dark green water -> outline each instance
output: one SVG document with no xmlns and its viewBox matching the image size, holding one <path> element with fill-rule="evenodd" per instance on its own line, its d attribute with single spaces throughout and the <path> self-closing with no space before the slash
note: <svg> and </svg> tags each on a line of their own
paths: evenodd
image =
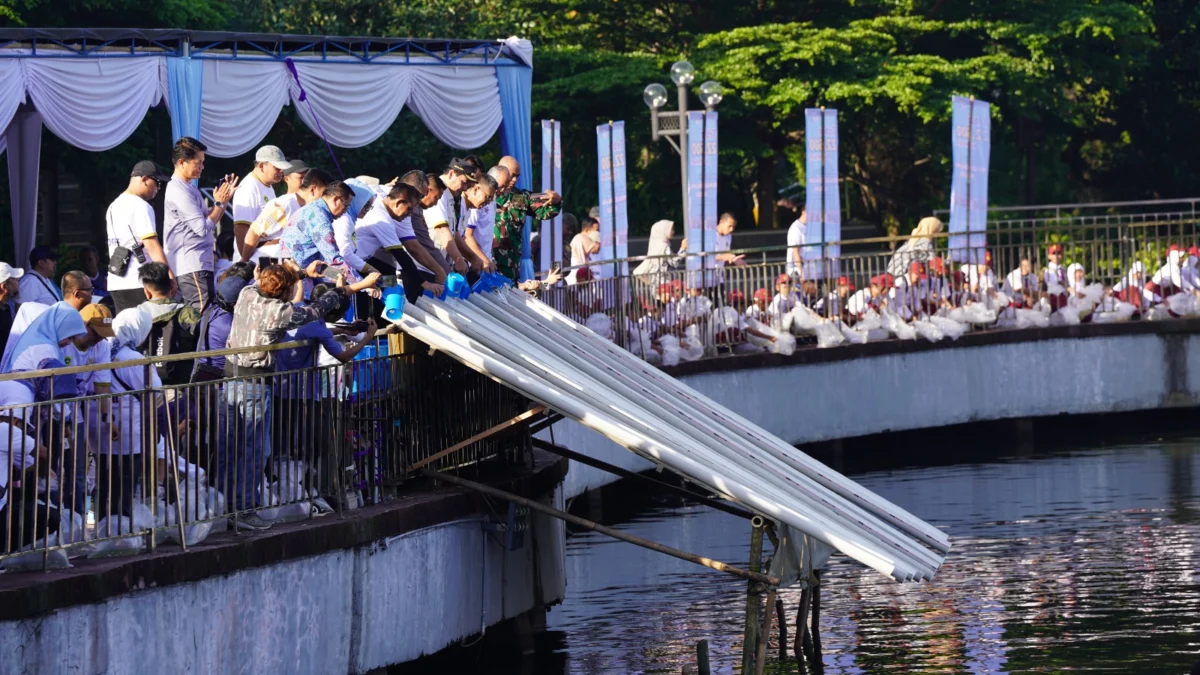
<svg viewBox="0 0 1200 675">
<path fill-rule="evenodd" d="M 857 481 L 949 532 L 955 546 L 933 583 L 899 585 L 841 556 L 832 560 L 823 594 L 822 632 L 825 673 L 1185 673 L 1200 656 L 1200 588 L 1197 584 L 1200 540 L 1200 440 L 987 459 L 980 462 L 851 473 Z M 587 532 L 572 534 L 567 543 L 568 588 L 566 602 L 552 610 L 535 658 L 520 665 L 479 662 L 480 672 L 593 673 L 680 672 L 700 638 L 711 642 L 714 672 L 735 673 L 740 660 L 745 584 L 678 560 Z M 741 565 L 748 557 L 749 525 L 744 521 L 706 508 L 627 491 L 603 500 L 601 519 L 633 534 Z M 799 594 L 784 592 L 783 597 L 793 623 Z"/>
</svg>

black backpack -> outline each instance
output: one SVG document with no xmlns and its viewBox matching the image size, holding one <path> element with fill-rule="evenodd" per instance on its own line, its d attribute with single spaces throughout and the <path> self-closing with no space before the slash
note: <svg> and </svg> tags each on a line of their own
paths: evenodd
<svg viewBox="0 0 1200 675">
<path fill-rule="evenodd" d="M 197 336 L 178 324 L 178 317 L 183 305 L 153 318 L 150 332 L 140 351 L 148 357 L 154 357 L 195 352 L 197 344 Z M 160 379 L 164 385 L 175 385 L 189 383 L 194 366 L 194 360 L 182 360 L 156 365 Z"/>
</svg>

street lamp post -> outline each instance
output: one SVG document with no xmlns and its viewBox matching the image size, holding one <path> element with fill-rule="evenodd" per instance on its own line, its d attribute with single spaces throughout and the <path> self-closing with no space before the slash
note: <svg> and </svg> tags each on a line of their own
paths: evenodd
<svg viewBox="0 0 1200 675">
<path fill-rule="evenodd" d="M 688 192 L 688 86 L 693 82 L 695 75 L 694 67 L 688 61 L 680 61 L 673 64 L 670 72 L 672 80 L 677 88 L 677 111 L 662 110 L 669 94 L 663 84 L 653 83 L 647 86 L 643 93 L 644 102 L 650 108 L 652 141 L 664 137 L 680 156 L 681 184 L 683 211 L 683 227 L 686 232 L 689 217 Z M 723 91 L 720 84 L 710 80 L 700 85 L 699 94 L 706 111 L 712 111 L 723 98 Z M 676 135 L 681 140 L 675 141 Z"/>
</svg>

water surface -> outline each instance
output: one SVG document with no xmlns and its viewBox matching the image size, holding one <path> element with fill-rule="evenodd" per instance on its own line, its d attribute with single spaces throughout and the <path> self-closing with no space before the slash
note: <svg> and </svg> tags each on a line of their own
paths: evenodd
<svg viewBox="0 0 1200 675">
<path fill-rule="evenodd" d="M 933 583 L 899 585 L 842 556 L 833 557 L 823 590 L 822 635 L 825 673 L 1025 672 L 1182 673 L 1200 656 L 1200 594 L 1196 574 L 1200 504 L 1195 479 L 1200 471 L 1200 440 L 997 458 L 976 463 L 851 473 L 858 482 L 949 532 L 955 546 Z M 739 669 L 745 605 L 745 582 L 590 532 L 580 532 L 567 539 L 568 592 L 565 602 L 551 611 L 532 672 L 591 673 L 680 672 L 700 638 L 710 641 L 714 672 L 731 673 Z M 741 566 L 749 556 L 749 524 L 736 517 L 669 498 L 629 490 L 603 498 L 601 520 L 634 534 Z M 793 631 L 798 593 L 782 593 Z M 769 652 L 776 659 L 776 633 Z"/>
</svg>

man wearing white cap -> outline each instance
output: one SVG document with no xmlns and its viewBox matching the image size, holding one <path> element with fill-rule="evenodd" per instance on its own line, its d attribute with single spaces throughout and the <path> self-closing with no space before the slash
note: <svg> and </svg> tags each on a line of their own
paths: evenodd
<svg viewBox="0 0 1200 675">
<path fill-rule="evenodd" d="M 258 217 L 265 205 L 276 197 L 273 186 L 283 180 L 285 171 L 291 169 L 292 165 L 277 146 L 267 145 L 258 149 L 255 157 L 256 167 L 241 182 L 234 194 L 232 201 L 232 217 L 234 221 L 234 231 L 235 243 L 238 253 L 243 253 L 243 245 L 250 226 Z"/>
<path fill-rule="evenodd" d="M 0 351 L 7 344 L 17 309 L 17 304 L 19 297 L 19 285 L 18 281 L 24 274 L 24 270 L 20 268 L 15 268 L 4 262 L 0 262 Z"/>
</svg>

